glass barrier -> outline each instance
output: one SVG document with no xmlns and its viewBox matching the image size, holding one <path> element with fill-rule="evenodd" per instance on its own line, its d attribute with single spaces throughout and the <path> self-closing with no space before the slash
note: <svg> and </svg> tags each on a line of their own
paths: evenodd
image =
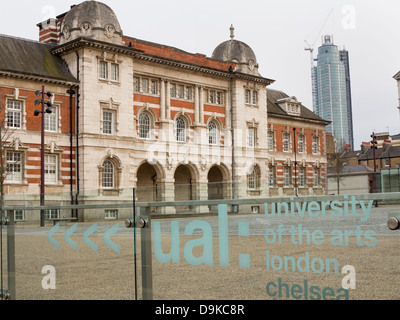
<svg viewBox="0 0 400 320">
<path fill-rule="evenodd" d="M 3 250 L 2 263 L 4 267 L 10 263 L 6 260 L 15 260 L 15 265 L 3 270 L 3 279 L 9 279 L 9 274 L 14 274 L 14 288 L 5 281 L 4 289 L 12 295 L 6 298 L 21 300 L 133 300 L 137 298 L 134 267 L 135 261 L 135 242 L 133 230 L 126 229 L 124 221 L 118 217 L 131 217 L 133 213 L 133 190 L 130 189 L 130 203 L 112 203 L 101 200 L 80 205 L 72 205 L 67 194 L 46 194 L 45 207 L 41 207 L 36 196 L 23 195 L 19 197 L 6 196 L 4 212 L 7 217 L 7 225 L 3 227 Z"/>
<path fill-rule="evenodd" d="M 395 300 L 400 298 L 399 245 L 400 193 L 371 193 L 335 195 L 325 195 L 318 190 L 308 190 L 306 196 L 296 190 L 281 190 L 271 197 L 272 190 L 249 189 L 247 184 L 232 184 L 216 183 L 162 187 L 155 186 L 120 190 L 99 190 L 81 193 L 77 199 L 68 194 L 46 194 L 45 206 L 41 207 L 37 196 L 6 196 L 3 209 L 9 223 L 2 226 L 2 288 L 12 292 L 17 300 L 87 300 L 359 300 Z M 41 227 L 41 217 L 45 225 Z"/>
</svg>

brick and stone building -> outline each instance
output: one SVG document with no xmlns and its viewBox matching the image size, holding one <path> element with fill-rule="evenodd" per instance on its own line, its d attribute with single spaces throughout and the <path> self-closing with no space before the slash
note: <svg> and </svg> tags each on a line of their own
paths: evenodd
<svg viewBox="0 0 400 320">
<path fill-rule="evenodd" d="M 136 188 L 139 201 L 169 201 L 194 200 L 323 194 L 325 190 L 326 160 L 325 127 L 328 123 L 311 112 L 293 97 L 266 88 L 275 81 L 260 75 L 256 55 L 246 43 L 235 39 L 233 26 L 229 39 L 217 46 L 211 57 L 200 54 L 192 54 L 179 49 L 130 37 L 124 34 L 114 12 L 106 5 L 96 1 L 85 1 L 60 16 L 38 24 L 40 42 L 0 36 L 0 82 L 2 106 L 6 106 L 6 124 L 13 129 L 10 139 L 5 142 L 7 167 L 10 171 L 5 182 L 5 192 L 10 195 L 23 194 L 38 194 L 40 172 L 40 117 L 34 117 L 36 92 L 43 85 L 53 93 L 54 112 L 46 117 L 46 193 L 69 194 L 73 203 L 86 203 L 95 198 L 110 202 L 123 198 L 130 199 L 132 188 Z M 96 218 L 115 218 L 121 213 L 108 211 L 103 213 L 96 212 Z M 174 213 L 176 208 L 167 208 L 158 213 Z M 79 219 L 90 219 L 88 215 L 82 213 Z"/>
</svg>

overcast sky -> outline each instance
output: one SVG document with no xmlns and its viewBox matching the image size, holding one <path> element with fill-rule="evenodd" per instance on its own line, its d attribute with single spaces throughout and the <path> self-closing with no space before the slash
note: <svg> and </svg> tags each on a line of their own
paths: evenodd
<svg viewBox="0 0 400 320">
<path fill-rule="evenodd" d="M 316 54 L 321 43 L 321 37 L 326 34 L 333 35 L 335 44 L 348 50 L 350 57 L 355 144 L 357 150 L 362 141 L 369 141 L 371 132 L 390 132 L 391 135 L 400 133 L 400 117 L 398 107 L 397 85 L 393 77 L 400 69 L 400 30 L 399 26 L 400 0 L 394 0 L 298 0 L 159 0 L 145 1 L 103 0 L 115 11 L 125 35 L 175 47 L 191 53 L 202 53 L 210 57 L 213 51 L 220 43 L 229 39 L 230 24 L 234 24 L 236 39 L 247 43 L 257 55 L 261 76 L 277 80 L 270 88 L 282 90 L 289 95 L 293 95 L 312 111 L 311 71 L 310 52 L 304 50 L 307 45 L 314 48 Z M 0 24 L 0 33 L 34 40 L 38 39 L 37 23 L 56 16 L 69 10 L 70 6 L 82 2 L 71 0 L 39 0 L 33 1 L 19 0 L 3 3 Z"/>
</svg>

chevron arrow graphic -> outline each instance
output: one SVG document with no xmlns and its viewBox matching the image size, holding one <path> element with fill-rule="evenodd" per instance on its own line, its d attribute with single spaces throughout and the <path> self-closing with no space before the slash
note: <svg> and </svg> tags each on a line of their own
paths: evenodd
<svg viewBox="0 0 400 320">
<path fill-rule="evenodd" d="M 105 244 L 115 251 L 118 254 L 120 254 L 120 249 L 118 245 L 117 245 L 112 241 L 109 238 L 117 232 L 118 232 L 119 228 L 119 224 L 116 224 L 104 234 L 104 240 Z"/>
<path fill-rule="evenodd" d="M 77 231 L 78 224 L 76 224 L 70 228 L 66 233 L 65 231 L 64 238 L 65 242 L 71 246 L 75 251 L 78 251 L 78 246 L 74 241 L 70 239 L 70 236 Z"/>
<path fill-rule="evenodd" d="M 60 244 L 52 237 L 59 229 L 59 224 L 57 224 L 48 232 L 47 237 L 48 241 L 56 248 L 59 250 L 60 248 Z"/>
<path fill-rule="evenodd" d="M 90 236 L 97 231 L 97 224 L 95 224 L 86 231 L 83 234 L 83 238 L 85 243 L 93 250 L 97 252 L 98 252 L 98 247 L 94 242 L 89 239 Z"/>
</svg>

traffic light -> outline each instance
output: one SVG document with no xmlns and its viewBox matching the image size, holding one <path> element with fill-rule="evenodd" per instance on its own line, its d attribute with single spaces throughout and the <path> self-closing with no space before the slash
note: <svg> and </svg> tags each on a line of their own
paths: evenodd
<svg viewBox="0 0 400 320">
<path fill-rule="evenodd" d="M 372 133 L 371 137 L 372 139 L 370 143 L 371 143 L 371 149 L 377 149 L 377 138 L 374 133 L 373 135 Z"/>
</svg>

